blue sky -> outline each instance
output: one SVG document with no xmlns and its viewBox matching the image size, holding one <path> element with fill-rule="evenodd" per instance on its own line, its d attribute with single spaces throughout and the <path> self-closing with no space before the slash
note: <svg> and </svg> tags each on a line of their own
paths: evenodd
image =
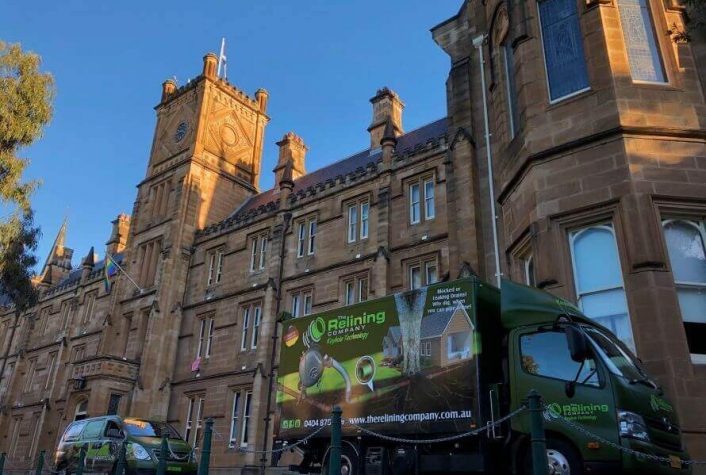
<svg viewBox="0 0 706 475">
<path fill-rule="evenodd" d="M 397 91 L 406 104 L 403 121 L 407 131 L 446 115 L 445 84 L 450 59 L 433 42 L 429 29 L 457 12 L 462 0 L 393 0 L 387 1 L 351 0 L 170 1 L 89 2 L 73 0 L 63 1 L 7 2 L 0 17 L 0 40 L 16 43 L 43 56 L 43 69 L 54 74 L 57 86 L 54 117 L 43 138 L 20 153 L 33 160 L 26 177 L 44 180 L 33 201 L 43 236 L 37 253 L 41 265 L 65 216 L 69 219 L 67 245 L 75 250 L 74 266 L 93 244 L 102 257 L 112 221 L 120 212 L 131 212 L 136 193 L 135 186 L 144 176 L 155 123 L 154 107 L 159 100 L 162 81 L 175 75 L 180 85 L 200 73 L 203 54 L 219 49 L 221 36 L 227 37 L 228 80 L 251 95 L 261 86 L 270 92 L 268 112 L 272 119 L 266 131 L 261 189 L 270 189 L 277 155 L 276 143 L 289 129 L 300 135 L 309 147 L 306 168 L 310 171 L 367 147 L 371 108 L 369 100 L 382 85 Z"/>
</svg>

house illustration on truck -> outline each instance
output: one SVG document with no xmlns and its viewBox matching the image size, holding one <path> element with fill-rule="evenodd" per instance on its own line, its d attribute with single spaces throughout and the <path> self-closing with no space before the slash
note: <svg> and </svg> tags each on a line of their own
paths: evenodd
<svg viewBox="0 0 706 475">
<path fill-rule="evenodd" d="M 468 314 L 463 306 L 459 305 L 453 310 L 449 310 L 434 312 L 423 318 L 421 322 L 419 351 L 421 357 L 427 359 L 428 365 L 442 367 L 471 358 L 473 354 L 472 346 L 474 327 Z M 383 358 L 393 364 L 399 361 L 402 355 L 402 335 L 400 326 L 394 326 L 389 328 L 386 335 L 383 339 Z"/>
</svg>

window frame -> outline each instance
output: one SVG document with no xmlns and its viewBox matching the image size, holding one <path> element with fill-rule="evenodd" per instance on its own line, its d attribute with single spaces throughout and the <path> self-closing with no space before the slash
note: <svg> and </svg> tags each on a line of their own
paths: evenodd
<svg viewBox="0 0 706 475">
<path fill-rule="evenodd" d="M 640 79 L 634 79 L 630 59 L 630 51 L 627 40 L 628 35 L 626 35 L 621 14 L 621 9 L 620 0 L 616 0 L 615 7 L 617 9 L 620 28 L 622 35 L 627 65 L 630 72 L 631 79 L 634 84 L 642 84 L 662 86 L 669 85 L 671 81 L 668 74 L 666 64 L 661 45 L 660 39 L 657 34 L 655 17 L 650 0 L 637 0 L 644 1 L 649 19 L 649 23 L 648 34 L 650 34 L 654 43 L 655 52 L 650 48 L 650 53 L 656 55 L 658 63 L 657 66 L 663 78 L 663 81 L 656 81 Z"/>
<path fill-rule="evenodd" d="M 262 307 L 261 303 L 257 303 L 252 305 L 252 307 L 254 310 L 252 330 L 250 340 L 250 349 L 253 350 L 257 348 L 259 338 L 259 334 L 258 334 L 261 323 L 262 313 Z"/>
<path fill-rule="evenodd" d="M 560 382 L 565 383 L 570 380 L 539 374 L 532 374 L 526 370 L 522 362 L 523 353 L 522 338 L 532 335 L 543 333 L 550 333 L 565 334 L 564 328 L 558 330 L 554 329 L 534 331 L 536 330 L 525 331 L 517 334 L 517 347 L 520 358 L 514 363 L 519 365 L 523 375 L 534 377 L 538 377 Z M 596 369 L 596 378 L 599 380 L 597 385 L 585 383 L 581 383 L 579 379 L 576 384 L 587 388 L 602 389 L 606 387 L 606 378 L 603 372 L 602 364 L 592 345 L 590 343 L 588 346 L 590 357 L 594 362 Z M 582 363 L 576 363 L 580 366 Z"/>
<path fill-rule="evenodd" d="M 553 105 L 591 90 L 590 76 L 588 69 L 588 62 L 586 61 L 585 50 L 583 46 L 583 32 L 581 28 L 581 23 L 578 8 L 576 5 L 576 14 L 579 31 L 582 43 L 581 46 L 586 66 L 586 77 L 588 85 L 584 88 L 580 89 L 568 94 L 552 99 L 551 87 L 549 81 L 549 71 L 547 67 L 547 62 L 544 38 L 544 32 L 542 26 L 540 7 L 540 2 L 548 0 L 538 0 L 536 4 L 538 26 L 543 63 L 545 74 L 546 89 L 548 94 L 549 105 Z"/>
<path fill-rule="evenodd" d="M 245 390 L 245 400 L 243 409 L 242 424 L 241 428 L 242 432 L 240 447 L 247 447 L 249 443 L 249 426 L 251 415 L 252 398 L 253 392 L 252 390 Z"/>
<path fill-rule="evenodd" d="M 229 442 L 228 447 L 233 448 L 237 446 L 237 442 L 239 433 L 239 426 L 238 428 L 239 416 L 238 412 L 240 409 L 240 405 L 241 391 L 233 391 L 233 401 L 231 407 L 231 423 L 229 435 Z M 235 428 L 235 437 L 233 433 Z"/>
<path fill-rule="evenodd" d="M 250 239 L 250 244 L 251 248 L 250 257 L 250 272 L 252 273 L 261 271 L 266 268 L 266 261 L 269 236 L 267 232 L 263 232 L 253 235 Z"/>
<path fill-rule="evenodd" d="M 342 279 L 343 301 L 344 305 L 353 305 L 370 300 L 370 274 L 366 272 L 350 275 Z M 366 289 L 366 297 L 364 301 L 362 298 L 362 285 L 364 281 Z"/>
<path fill-rule="evenodd" d="M 440 263 L 437 255 L 429 255 L 409 260 L 404 263 L 406 267 L 407 283 L 406 287 L 410 290 L 414 290 L 438 283 L 441 280 L 440 275 Z M 429 267 L 436 267 L 436 280 L 433 282 L 429 282 L 428 276 L 428 271 Z M 419 269 L 420 283 L 419 287 L 413 287 L 414 278 L 413 273 L 415 269 Z"/>
<path fill-rule="evenodd" d="M 366 196 L 348 201 L 345 205 L 347 219 L 346 234 L 348 244 L 354 244 L 369 239 L 370 215 L 370 198 Z"/>
<path fill-rule="evenodd" d="M 516 123 L 516 119 L 515 114 L 519 115 L 517 100 L 518 99 L 516 85 L 514 81 L 514 50 L 510 41 L 507 37 L 501 44 L 505 76 L 507 101 L 506 101 L 508 109 L 507 113 L 509 122 L 509 134 L 510 140 L 514 139 L 517 135 L 519 128 L 519 123 Z M 512 67 L 509 65 L 512 61 Z M 511 75 L 511 68 L 513 72 Z"/>
<path fill-rule="evenodd" d="M 568 229 L 567 237 L 573 282 L 573 288 L 576 299 L 576 305 L 583 312 L 583 308 L 582 297 L 587 296 L 595 295 L 615 290 L 622 290 L 625 301 L 625 312 L 630 331 L 630 334 L 634 347 L 627 346 L 634 352 L 636 352 L 635 330 L 633 327 L 632 316 L 629 305 L 627 291 L 625 285 L 624 270 L 622 254 L 619 247 L 616 226 L 612 220 L 603 220 L 594 223 Z M 580 292 L 579 288 L 578 269 L 576 264 L 575 249 L 575 241 L 585 232 L 592 229 L 600 229 L 610 232 L 612 236 L 612 241 L 615 251 L 620 280 L 620 285 L 618 286 L 596 288 L 586 292 Z M 593 320 L 595 318 L 587 315 L 589 319 Z"/>
<path fill-rule="evenodd" d="M 423 173 L 407 181 L 406 186 L 408 197 L 408 224 L 412 226 L 432 221 L 436 219 L 436 172 L 432 170 Z M 418 189 L 418 200 L 414 201 L 414 189 Z M 426 186 L 431 184 L 431 195 L 430 197 Z M 431 213 L 428 205 L 431 201 Z M 415 218 L 415 213 L 419 215 Z"/>
<path fill-rule="evenodd" d="M 706 219 L 696 216 L 688 217 L 665 217 L 661 218 L 662 237 L 664 241 L 664 252 L 668 259 L 671 272 L 678 298 L 680 288 L 696 290 L 702 289 L 706 293 L 706 282 L 703 283 L 677 280 L 674 270 L 674 264 L 672 263 L 668 245 L 665 233 L 665 226 L 672 223 L 682 223 L 690 226 L 696 229 L 701 239 L 704 252 L 706 252 Z M 701 353 L 691 353 L 691 349 L 687 346 L 692 364 L 706 365 L 706 355 Z M 682 323 L 689 322 L 683 319 L 683 313 L 680 302 L 678 302 Z"/>
<path fill-rule="evenodd" d="M 291 314 L 293 318 L 297 318 L 310 315 L 313 305 L 313 289 L 309 287 L 307 288 L 301 288 L 290 292 L 290 304 Z M 309 303 L 309 307 L 307 311 L 307 300 Z"/>
<path fill-rule="evenodd" d="M 248 350 L 248 334 L 250 323 L 250 317 L 251 305 L 243 305 L 242 308 L 242 318 L 241 340 L 240 351 L 242 352 Z"/>
</svg>

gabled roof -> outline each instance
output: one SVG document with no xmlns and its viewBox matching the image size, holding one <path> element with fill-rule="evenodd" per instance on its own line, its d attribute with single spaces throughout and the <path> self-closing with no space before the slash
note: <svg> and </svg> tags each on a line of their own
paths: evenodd
<svg viewBox="0 0 706 475">
<path fill-rule="evenodd" d="M 362 151 L 302 176 L 294 180 L 293 194 L 345 177 L 350 174 L 363 171 L 370 166 L 375 167 L 382 156 L 381 148 Z M 443 118 L 406 133 L 397 138 L 396 154 L 401 155 L 409 154 L 426 146 L 428 142 L 437 140 L 447 134 L 448 123 L 447 118 Z M 276 210 L 279 205 L 279 190 L 274 188 L 252 196 L 229 216 L 225 221 L 236 220 L 259 208 L 263 207 L 268 210 Z M 218 224 L 212 227 L 217 228 Z"/>
</svg>

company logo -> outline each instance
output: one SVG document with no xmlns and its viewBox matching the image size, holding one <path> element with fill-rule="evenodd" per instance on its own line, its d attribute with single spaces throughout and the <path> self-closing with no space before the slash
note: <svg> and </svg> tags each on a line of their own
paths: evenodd
<svg viewBox="0 0 706 475">
<path fill-rule="evenodd" d="M 287 347 L 291 347 L 296 344 L 299 338 L 300 334 L 296 327 L 290 325 L 287 330 L 284 336 L 284 342 Z"/>
<path fill-rule="evenodd" d="M 369 313 L 365 312 L 360 316 L 345 315 L 328 320 L 327 325 L 328 332 L 344 330 L 368 324 L 383 324 L 386 318 L 385 311 L 374 313 Z"/>
<path fill-rule="evenodd" d="M 314 342 L 319 342 L 325 333 L 326 329 L 326 324 L 322 317 L 318 317 L 310 323 L 309 328 L 309 334 Z"/>
<path fill-rule="evenodd" d="M 594 404 L 574 403 L 566 404 L 552 403 L 548 405 L 547 417 L 555 419 L 561 416 L 570 420 L 594 421 L 597 420 L 599 414 L 608 413 L 610 408 L 605 404 Z"/>
<path fill-rule="evenodd" d="M 661 410 L 667 412 L 673 412 L 673 406 L 669 403 L 663 399 L 653 394 L 652 393 L 650 400 L 650 406 L 654 412 L 658 412 Z"/>
</svg>

